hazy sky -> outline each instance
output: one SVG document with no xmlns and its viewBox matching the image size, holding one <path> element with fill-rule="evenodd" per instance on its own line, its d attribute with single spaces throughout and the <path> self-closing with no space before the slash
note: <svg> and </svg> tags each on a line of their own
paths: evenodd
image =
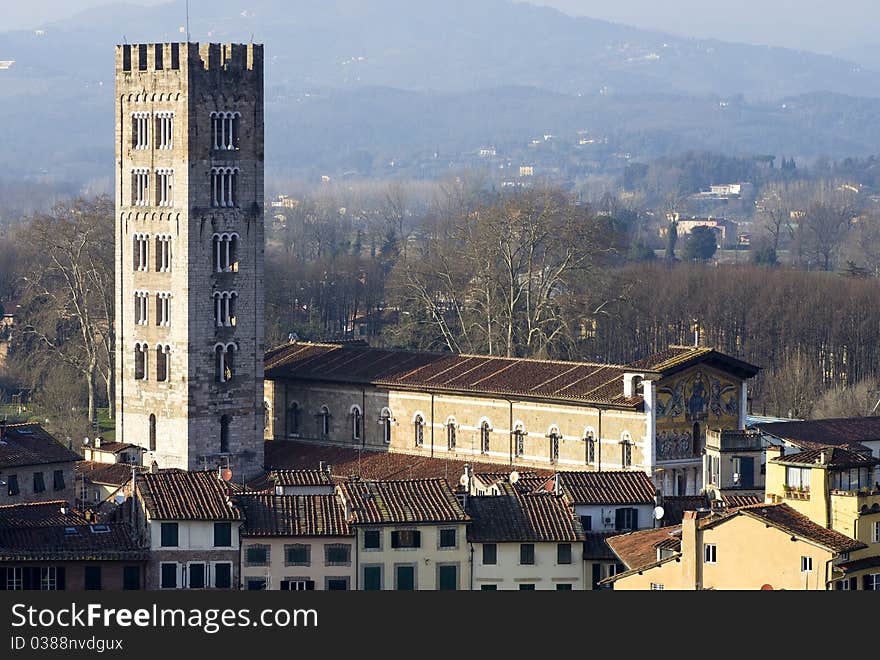
<svg viewBox="0 0 880 660">
<path fill-rule="evenodd" d="M 713 37 L 726 40 L 783 46 L 827 53 L 849 53 L 855 44 L 873 44 L 875 38 L 872 31 L 880 18 L 880 8 L 875 0 L 692 0 L 529 0 L 534 4 L 550 5 L 571 14 L 595 17 L 637 26 L 671 32 L 684 36 Z M 42 22 L 66 17 L 84 8 L 107 4 L 109 0 L 0 0 L 4 6 L 0 20 L 0 30 L 31 27 Z M 165 0 L 121 0 L 134 4 L 159 4 Z M 241 0 L 242 7 L 246 8 L 249 0 Z M 195 4 L 205 0 L 190 0 Z"/>
</svg>

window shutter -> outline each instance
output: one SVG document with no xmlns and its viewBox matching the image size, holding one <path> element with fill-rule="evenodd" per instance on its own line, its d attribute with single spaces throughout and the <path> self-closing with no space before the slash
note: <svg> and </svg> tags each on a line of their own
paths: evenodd
<svg viewBox="0 0 880 660">
<path fill-rule="evenodd" d="M 863 577 L 863 590 L 872 590 L 871 580 L 871 576 L 870 575 L 866 575 L 864 576 Z"/>
<path fill-rule="evenodd" d="M 65 567 L 61 566 L 56 568 L 56 589 L 62 591 L 66 589 L 65 576 Z"/>
<path fill-rule="evenodd" d="M 307 581 L 306 582 L 306 590 L 314 591 L 315 589 L 315 583 L 313 580 L 309 580 Z"/>
<path fill-rule="evenodd" d="M 624 528 L 624 523 L 625 509 L 617 509 L 615 513 L 615 530 L 620 530 Z"/>
<path fill-rule="evenodd" d="M 413 532 L 413 547 L 417 548 L 421 547 L 421 532 L 417 530 Z"/>
<path fill-rule="evenodd" d="M 631 508 L 631 529 L 638 529 L 638 508 Z"/>
</svg>

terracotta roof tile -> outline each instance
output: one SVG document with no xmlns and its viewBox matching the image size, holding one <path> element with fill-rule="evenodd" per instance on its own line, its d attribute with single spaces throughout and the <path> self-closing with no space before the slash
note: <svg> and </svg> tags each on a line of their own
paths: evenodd
<svg viewBox="0 0 880 660">
<path fill-rule="evenodd" d="M 865 544 L 834 530 L 828 529 L 814 522 L 806 516 L 798 512 L 786 504 L 757 504 L 751 506 L 741 507 L 732 511 L 730 515 L 747 515 L 761 520 L 766 523 L 793 535 L 805 538 L 836 552 L 849 552 L 867 547 Z M 712 524 L 710 518 L 706 524 Z"/>
<path fill-rule="evenodd" d="M 446 479 L 452 488 L 457 488 L 466 464 L 476 471 L 495 472 L 499 470 L 498 464 L 458 460 L 395 452 L 364 450 L 359 452 L 356 448 L 325 445 L 304 441 L 281 440 L 265 442 L 265 462 L 268 469 L 315 469 L 322 463 L 331 467 L 333 480 L 340 481 L 355 476 L 374 480 L 440 478 Z M 531 468 L 523 469 L 543 475 L 550 475 L 550 471 Z M 511 465 L 510 470 L 517 469 Z"/>
<path fill-rule="evenodd" d="M 290 495 L 246 494 L 235 497 L 244 514 L 246 522 L 241 534 L 248 536 L 298 536 L 302 537 L 333 536 L 352 536 L 353 531 L 345 519 L 344 511 L 336 495 Z"/>
<path fill-rule="evenodd" d="M 447 482 L 442 479 L 425 479 L 421 480 L 381 481 L 353 481 L 345 483 L 340 486 L 343 497 L 350 503 L 352 524 L 428 523 L 439 523 L 466 522 L 470 520 Z"/>
<path fill-rule="evenodd" d="M 830 468 L 845 467 L 863 467 L 877 465 L 880 461 L 868 455 L 852 451 L 848 447 L 830 446 L 829 447 L 808 449 L 794 454 L 787 454 L 773 460 L 774 463 L 801 465 L 823 465 Z"/>
<path fill-rule="evenodd" d="M 9 528 L 0 528 L 0 561 L 28 560 L 32 561 L 65 560 L 71 561 L 108 560 L 144 560 L 148 558 L 148 549 L 139 543 L 127 522 L 102 524 L 57 525 L 37 527 Z"/>
<path fill-rule="evenodd" d="M 572 542 L 583 541 L 585 537 L 580 522 L 561 498 L 548 493 L 468 497 L 466 510 L 473 520 L 466 535 L 469 541 L 482 543 L 505 542 Z"/>
<path fill-rule="evenodd" d="M 582 472 L 558 472 L 561 490 L 572 504 L 654 504 L 657 490 L 649 477 L 642 471 L 586 471 Z M 552 486 L 553 478 L 544 482 L 547 488 Z"/>
<path fill-rule="evenodd" d="M 677 538 L 681 531 L 680 526 L 640 530 L 625 534 L 613 536 L 607 539 L 608 544 L 614 553 L 630 571 L 656 562 L 658 545 Z"/>
<path fill-rule="evenodd" d="M 833 445 L 844 446 L 853 446 L 865 442 L 880 441 L 880 415 L 871 417 L 839 418 L 804 421 L 796 421 L 765 423 L 758 423 L 754 425 L 762 431 L 785 440 L 804 449 L 810 449 Z"/>
<path fill-rule="evenodd" d="M 37 423 L 8 424 L 0 421 L 0 469 L 41 464 L 71 462 L 81 460 L 80 456 L 63 446 L 50 434 Z"/>
<path fill-rule="evenodd" d="M 105 463 L 89 461 L 80 461 L 76 463 L 75 469 L 77 480 L 84 479 L 93 483 L 120 486 L 130 481 L 132 469 L 133 465 L 122 463 Z M 143 472 L 145 468 L 137 466 L 135 468 L 137 472 Z"/>
<path fill-rule="evenodd" d="M 330 476 L 325 470 L 315 469 L 276 469 L 269 472 L 268 479 L 276 485 L 283 486 L 305 486 L 332 485 L 333 482 Z"/>
<path fill-rule="evenodd" d="M 155 520 L 242 520 L 242 513 L 229 503 L 229 490 L 227 485 L 218 478 L 217 473 L 213 471 L 197 472 L 178 472 L 147 473 L 137 477 L 138 496 L 141 497 L 150 517 Z"/>
<path fill-rule="evenodd" d="M 63 525 L 67 526 L 83 524 L 87 522 L 83 515 L 79 512 L 71 509 L 68 502 L 63 500 L 6 505 L 0 506 L 0 528 L 13 527 L 17 528 L 34 527 L 42 527 L 54 525 Z M 61 512 L 62 508 L 66 510 L 65 514 Z"/>
</svg>

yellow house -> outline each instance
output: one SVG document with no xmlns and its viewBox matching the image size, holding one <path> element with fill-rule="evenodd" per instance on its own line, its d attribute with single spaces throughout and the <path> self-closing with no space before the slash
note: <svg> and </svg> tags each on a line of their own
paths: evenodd
<svg viewBox="0 0 880 660">
<path fill-rule="evenodd" d="M 832 446 L 807 450 L 789 454 L 784 447 L 772 446 L 767 449 L 766 495 L 769 502 L 783 502 L 822 526 L 845 535 L 863 544 L 862 549 L 852 551 L 847 560 L 836 564 L 836 588 L 880 590 L 880 490 L 878 468 L 880 461 L 869 454 L 855 451 L 851 448 Z"/>
<path fill-rule="evenodd" d="M 866 548 L 864 544 L 838 532 L 824 528 L 786 504 L 759 504 L 717 513 L 686 511 L 680 529 L 664 528 L 639 532 L 609 539 L 608 543 L 629 569 L 605 581 L 616 590 L 698 590 L 708 589 L 729 590 L 826 590 L 834 587 L 838 572 L 835 566 L 848 560 L 851 553 Z"/>
<path fill-rule="evenodd" d="M 355 531 L 355 590 L 462 590 L 468 588 L 468 545 L 465 531 L 470 520 L 445 479 L 414 479 L 381 481 L 349 481 L 338 486 L 338 492 L 348 520 Z"/>
</svg>

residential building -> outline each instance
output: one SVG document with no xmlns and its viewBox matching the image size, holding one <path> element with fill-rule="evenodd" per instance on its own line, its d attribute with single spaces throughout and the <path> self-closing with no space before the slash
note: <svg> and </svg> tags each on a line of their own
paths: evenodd
<svg viewBox="0 0 880 660">
<path fill-rule="evenodd" d="M 141 466 L 123 463 L 110 463 L 87 461 L 79 461 L 76 465 L 76 504 L 79 509 L 95 511 L 101 517 L 110 514 L 132 494 L 132 477 L 133 471 L 139 473 L 145 471 Z"/>
<path fill-rule="evenodd" d="M 472 562 L 470 587 L 475 590 L 584 590 L 586 584 L 583 551 L 585 536 L 579 521 L 561 496 L 543 491 L 522 494 L 508 483 L 503 495 L 467 496 L 465 510 L 472 519 L 466 533 Z"/>
<path fill-rule="evenodd" d="M 627 366 L 373 349 L 362 346 L 293 342 L 272 350 L 266 355 L 267 439 L 292 440 L 360 449 L 500 464 L 534 469 L 642 471 L 652 477 L 664 495 L 698 494 L 702 488 L 702 456 L 707 428 L 745 429 L 747 380 L 758 373 L 758 368 L 705 347 L 675 347 Z"/>
<path fill-rule="evenodd" d="M 145 464 L 189 470 L 225 468 L 249 479 L 263 469 L 263 351 L 264 323 L 263 266 L 264 255 L 263 194 L 264 129 L 263 120 L 263 46 L 258 44 L 159 43 L 118 45 L 116 49 L 116 218 L 115 345 L 116 439 L 145 449 Z"/>
<path fill-rule="evenodd" d="M 242 494 L 236 498 L 236 503 L 242 510 L 246 521 L 241 531 L 241 573 L 242 588 L 248 590 L 348 590 L 353 588 L 355 581 L 355 533 L 346 520 L 343 507 L 335 494 L 300 494 L 296 495 Z"/>
<path fill-rule="evenodd" d="M 109 464 L 120 463 L 141 465 L 141 457 L 144 451 L 142 447 L 133 444 L 120 442 L 109 442 L 97 437 L 92 440 L 86 439 L 83 444 L 84 459 L 91 462 Z"/>
<path fill-rule="evenodd" d="M 138 531 L 150 549 L 150 561 L 147 573 L 148 589 L 237 589 L 239 585 L 239 530 L 244 520 L 241 510 L 234 504 L 228 486 L 215 471 L 189 472 L 172 470 L 140 475 L 136 478 L 134 515 Z"/>
<path fill-rule="evenodd" d="M 845 561 L 836 563 L 835 574 L 842 588 L 880 590 L 880 479 L 879 460 L 871 456 L 867 449 L 862 454 L 845 447 L 835 446 L 804 450 L 790 455 L 783 447 L 768 447 L 766 498 L 770 501 L 782 502 L 824 527 L 846 536 L 863 546 L 851 551 Z"/>
<path fill-rule="evenodd" d="M 442 479 L 387 481 L 350 481 L 339 485 L 339 494 L 348 519 L 355 532 L 356 590 L 467 590 L 469 585 L 469 547 L 466 536 L 466 528 L 470 520 L 447 482 Z"/>
<path fill-rule="evenodd" d="M 850 554 L 865 548 L 865 544 L 838 532 L 821 526 L 786 504 L 762 503 L 722 512 L 686 512 L 679 528 L 665 528 L 635 532 L 623 537 L 613 537 L 607 542 L 629 569 L 606 580 L 616 590 L 780 590 L 825 590 L 833 588 L 839 573 L 836 566 L 847 561 Z"/>
<path fill-rule="evenodd" d="M 75 464 L 81 457 L 61 444 L 37 423 L 10 424 L 0 420 L 0 505 L 55 500 L 73 501 L 75 496 L 74 485 Z"/>
<path fill-rule="evenodd" d="M 307 469 L 296 470 L 276 469 L 270 470 L 267 476 L 267 485 L 275 495 L 334 495 L 335 487 L 330 474 L 330 470 L 328 466 L 321 465 L 318 469 L 306 470 Z"/>
<path fill-rule="evenodd" d="M 86 520 L 82 515 L 70 509 L 66 501 L 47 502 L 0 506 L 0 590 L 54 590 L 77 591 L 100 590 L 135 590 L 144 588 L 144 576 L 149 552 L 137 539 L 130 526 L 123 522 L 103 524 Z"/>
</svg>

